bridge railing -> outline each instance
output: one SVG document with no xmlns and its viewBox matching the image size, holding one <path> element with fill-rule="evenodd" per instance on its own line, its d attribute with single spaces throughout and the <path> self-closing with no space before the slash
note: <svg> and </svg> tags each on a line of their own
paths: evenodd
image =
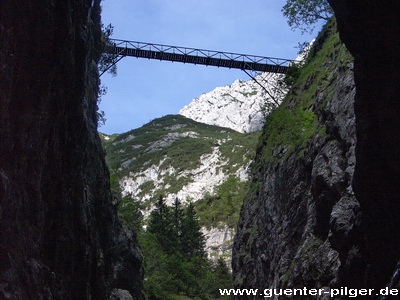
<svg viewBox="0 0 400 300">
<path fill-rule="evenodd" d="M 266 57 L 253 55 L 247 55 L 243 54 L 209 50 L 176 46 L 165 45 L 150 43 L 131 41 L 116 39 L 110 39 L 110 46 L 125 48 L 129 48 L 137 50 L 154 51 L 164 53 L 179 54 L 184 55 L 188 55 L 200 57 L 220 59 L 228 60 L 241 61 L 249 63 L 255 63 L 272 65 L 283 66 L 288 66 L 290 62 L 293 62 L 293 60 L 270 57 Z"/>
</svg>

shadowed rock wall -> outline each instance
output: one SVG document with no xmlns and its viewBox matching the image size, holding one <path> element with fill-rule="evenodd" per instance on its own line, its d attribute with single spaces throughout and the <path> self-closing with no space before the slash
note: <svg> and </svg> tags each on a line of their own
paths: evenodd
<svg viewBox="0 0 400 300">
<path fill-rule="evenodd" d="M 357 92 L 355 100 L 356 130 L 357 139 L 356 156 L 357 163 L 355 170 L 353 186 L 356 196 L 359 201 L 362 218 L 358 239 L 353 242 L 353 250 L 346 260 L 347 265 L 343 270 L 347 284 L 353 286 L 382 287 L 387 283 L 400 256 L 400 143 L 399 135 L 400 129 L 400 22 L 399 14 L 400 4 L 396 1 L 346 0 L 329 0 L 335 12 L 340 36 L 355 59 L 354 69 Z"/>
<path fill-rule="evenodd" d="M 0 232 L 0 299 L 107 299 L 113 288 L 129 290 L 136 299 L 140 297 L 142 271 L 140 252 L 135 243 L 135 236 L 124 229 L 118 221 L 109 186 L 109 176 L 97 132 L 96 103 L 99 82 L 97 68 L 99 56 L 100 26 L 100 13 L 99 0 L 61 0 L 23 1 L 2 0 L 0 6 Z"/>
<path fill-rule="evenodd" d="M 348 251 L 357 226 L 359 205 L 351 186 L 355 163 L 354 149 L 356 145 L 353 107 L 355 92 L 351 57 L 338 38 L 335 26 L 331 23 L 316 40 L 307 63 L 281 107 L 268 117 L 253 168 L 253 186 L 243 205 L 233 248 L 233 265 L 234 283 L 237 288 L 322 288 L 337 287 L 341 282 L 341 264 L 340 251 Z M 310 121 L 314 116 L 316 124 L 311 135 L 301 144 L 294 145 L 296 138 L 308 131 L 306 123 Z M 297 116 L 307 114 L 310 118 L 302 119 Z M 295 299 L 310 299 L 299 296 Z"/>
<path fill-rule="evenodd" d="M 381 289 L 386 286 L 399 287 L 400 219 L 400 141 L 397 137 L 400 131 L 400 19 L 398 15 L 400 4 L 395 1 L 329 0 L 335 11 L 340 37 L 354 57 L 354 72 L 355 90 L 342 66 L 331 72 L 340 75 L 330 85 L 336 92 L 330 95 L 326 93 L 329 89 L 313 94 L 316 104 L 311 107 L 318 116 L 319 124 L 325 124 L 329 140 L 321 141 L 315 138 L 309 144 L 302 158 L 297 154 L 285 158 L 276 165 L 263 163 L 262 157 L 270 142 L 266 133 L 258 151 L 254 176 L 255 188 L 244 203 L 235 240 L 233 266 L 236 287 L 247 288 L 292 287 L 340 287 Z M 319 75 L 317 71 L 308 80 L 303 90 L 297 91 L 298 95 L 309 95 Z M 326 56 L 326 64 L 336 61 L 337 53 Z M 272 153 L 284 157 L 287 150 L 278 148 Z M 325 105 L 318 105 L 322 98 L 329 102 Z M 331 118 L 323 118 L 329 114 Z M 372 299 L 379 298 L 375 294 Z"/>
</svg>

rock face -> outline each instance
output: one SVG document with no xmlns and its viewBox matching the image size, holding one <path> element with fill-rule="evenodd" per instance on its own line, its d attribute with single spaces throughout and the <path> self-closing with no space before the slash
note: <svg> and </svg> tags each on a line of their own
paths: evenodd
<svg viewBox="0 0 400 300">
<path fill-rule="evenodd" d="M 362 215 L 358 239 L 353 241 L 350 252 L 341 253 L 346 264 L 344 272 L 348 274 L 346 283 L 353 286 L 383 287 L 388 281 L 399 258 L 400 248 L 400 167 L 400 141 L 397 137 L 400 130 L 400 76 L 398 71 L 400 66 L 400 21 L 398 17 L 399 3 L 394 1 L 329 0 L 335 12 L 341 38 L 355 58 L 354 66 L 355 80 L 357 91 L 355 105 L 357 143 L 356 152 L 357 164 L 355 170 L 353 187 L 360 205 L 360 211 Z"/>
<path fill-rule="evenodd" d="M 259 84 L 253 80 L 244 81 L 236 80 L 233 84 L 222 87 L 219 87 L 210 92 L 202 94 L 199 98 L 193 99 L 192 102 L 180 110 L 179 114 L 205 124 L 213 125 L 230 128 L 240 132 L 253 132 L 261 129 L 265 121 L 265 117 L 269 112 L 274 104 L 274 102 L 271 98 Z M 280 102 L 283 96 L 285 91 L 279 88 L 279 93 L 272 88 L 277 85 L 277 81 L 281 75 L 264 73 L 256 76 L 256 79 L 264 85 L 276 99 L 274 100 Z M 268 78 L 268 84 L 263 80 Z"/>
<path fill-rule="evenodd" d="M 253 169 L 253 187 L 245 200 L 238 226 L 233 249 L 233 270 L 235 286 L 239 288 L 305 288 L 337 287 L 342 281 L 342 268 L 341 253 L 349 250 L 359 221 L 359 204 L 354 195 L 351 185 L 355 164 L 355 135 L 353 106 L 355 93 L 351 57 L 339 40 L 333 24 L 329 24 L 316 40 L 307 62 L 281 107 L 272 113 L 268 118 L 261 142 L 257 150 L 256 160 Z"/>
<path fill-rule="evenodd" d="M 205 237 L 205 247 L 208 254 L 211 258 L 220 257 L 224 257 L 228 262 L 232 262 L 229 255 L 231 253 L 233 240 L 235 233 L 235 229 L 228 226 L 224 226 L 223 228 L 219 228 L 213 227 L 209 229 L 205 228 L 204 227 L 202 231 Z"/>
<path fill-rule="evenodd" d="M 212 152 L 200 156 L 199 161 L 199 165 L 196 169 L 178 170 L 171 166 L 166 169 L 164 164 L 165 160 L 160 161 L 158 165 L 152 165 L 140 172 L 130 174 L 121 179 L 120 184 L 122 191 L 122 196 L 130 196 L 135 199 L 144 192 L 140 187 L 147 183 L 153 184 L 154 188 L 148 191 L 144 195 L 141 199 L 144 201 L 152 199 L 165 188 L 173 187 L 165 181 L 165 177 L 170 176 L 176 176 L 179 178 L 187 178 L 191 180 L 178 191 L 164 194 L 168 205 L 172 205 L 175 199 L 178 198 L 185 201 L 189 199 L 195 201 L 202 199 L 208 193 L 213 193 L 216 186 L 221 184 L 231 175 L 238 177 L 243 174 L 242 181 L 248 181 L 246 170 L 249 164 L 244 165 L 233 174 L 226 174 L 220 170 L 228 163 L 224 158 L 217 147 L 213 147 Z"/>
<path fill-rule="evenodd" d="M 17 6 L 12 0 L 0 1 L 0 150 L 0 299 L 108 299 L 113 288 L 128 292 L 136 299 L 140 299 L 142 270 L 140 252 L 135 243 L 135 234 L 123 229 L 117 217 L 109 184 L 109 176 L 97 132 L 96 102 L 99 84 L 97 67 L 100 32 L 99 0 L 19 1 Z"/>
</svg>

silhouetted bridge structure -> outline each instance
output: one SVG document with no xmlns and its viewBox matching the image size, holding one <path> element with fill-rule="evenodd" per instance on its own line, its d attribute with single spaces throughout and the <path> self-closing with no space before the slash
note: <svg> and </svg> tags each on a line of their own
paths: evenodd
<svg viewBox="0 0 400 300">
<path fill-rule="evenodd" d="M 278 73 L 284 74 L 287 71 L 289 63 L 293 60 L 251 55 L 208 50 L 175 46 L 147 43 L 114 39 L 110 39 L 110 43 L 106 45 L 104 52 L 115 56 L 115 63 L 124 57 L 129 56 L 135 57 L 185 63 L 195 64 L 228 68 L 263 72 Z"/>
</svg>

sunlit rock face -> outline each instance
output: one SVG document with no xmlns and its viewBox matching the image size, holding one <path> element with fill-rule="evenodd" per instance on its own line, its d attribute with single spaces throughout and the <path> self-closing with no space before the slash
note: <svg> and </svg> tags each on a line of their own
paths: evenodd
<svg viewBox="0 0 400 300">
<path fill-rule="evenodd" d="M 230 268 L 232 246 L 235 233 L 236 230 L 227 226 L 220 226 L 219 228 L 215 227 L 209 228 L 203 228 L 202 231 L 205 237 L 206 237 L 205 244 L 206 251 L 210 259 L 215 260 L 219 257 L 223 257 Z"/>
<path fill-rule="evenodd" d="M 178 170 L 171 166 L 166 168 L 162 166 L 164 161 L 160 161 L 158 165 L 152 165 L 142 171 L 135 173 L 131 173 L 120 180 L 120 187 L 123 196 L 127 196 L 144 201 L 152 199 L 162 190 L 170 186 L 166 180 L 167 176 L 191 178 L 193 181 L 183 186 L 179 191 L 165 194 L 166 204 L 172 206 L 176 198 L 179 199 L 185 204 L 189 201 L 197 201 L 204 198 L 208 194 L 213 195 L 217 186 L 221 185 L 230 176 L 238 177 L 241 182 L 248 181 L 248 166 L 249 162 L 245 161 L 245 164 L 241 166 L 233 173 L 226 172 L 222 171 L 223 167 L 230 164 L 228 159 L 222 155 L 217 146 L 213 148 L 210 154 L 205 154 L 200 157 L 200 164 L 196 169 Z M 206 243 L 205 249 L 210 259 L 216 260 L 219 257 L 224 257 L 230 266 L 231 252 L 235 229 L 221 224 L 221 228 L 212 227 L 209 229 L 203 228 Z M 150 182 L 153 184 L 153 188 L 144 193 L 140 187 Z M 149 214 L 151 208 L 143 212 L 146 218 Z"/>
<path fill-rule="evenodd" d="M 157 165 L 152 165 L 142 171 L 133 174 L 133 172 L 121 179 L 120 183 L 121 191 L 123 196 L 130 196 L 134 198 L 140 197 L 144 201 L 154 198 L 159 191 L 166 187 L 168 189 L 169 185 L 166 181 L 166 175 L 171 176 L 192 178 L 191 182 L 183 186 L 179 191 L 170 193 L 165 193 L 165 197 L 167 204 L 172 205 L 176 198 L 181 199 L 185 202 L 189 200 L 194 201 L 200 200 L 208 193 L 213 194 L 215 187 L 222 183 L 230 176 L 238 177 L 242 181 L 248 181 L 247 169 L 249 162 L 242 166 L 234 173 L 227 173 L 220 170 L 230 162 L 222 156 L 217 147 L 213 147 L 212 153 L 202 155 L 199 162 L 200 166 L 194 169 L 181 170 L 177 170 L 172 166 L 165 168 L 163 164 L 165 160 L 160 161 Z M 140 186 L 150 181 L 155 186 L 145 194 Z"/>
<path fill-rule="evenodd" d="M 285 89 L 273 92 L 274 87 L 277 87 L 277 81 L 282 75 L 270 74 L 262 74 L 256 77 L 275 97 L 274 101 L 263 88 L 253 80 L 244 81 L 238 80 L 231 84 L 223 87 L 219 87 L 210 92 L 201 95 L 179 111 L 179 114 L 200 122 L 213 125 L 230 128 L 240 132 L 253 132 L 261 129 L 265 122 L 265 117 L 276 103 L 281 101 L 283 94 L 284 96 Z M 265 77 L 267 81 L 262 80 Z"/>
</svg>

